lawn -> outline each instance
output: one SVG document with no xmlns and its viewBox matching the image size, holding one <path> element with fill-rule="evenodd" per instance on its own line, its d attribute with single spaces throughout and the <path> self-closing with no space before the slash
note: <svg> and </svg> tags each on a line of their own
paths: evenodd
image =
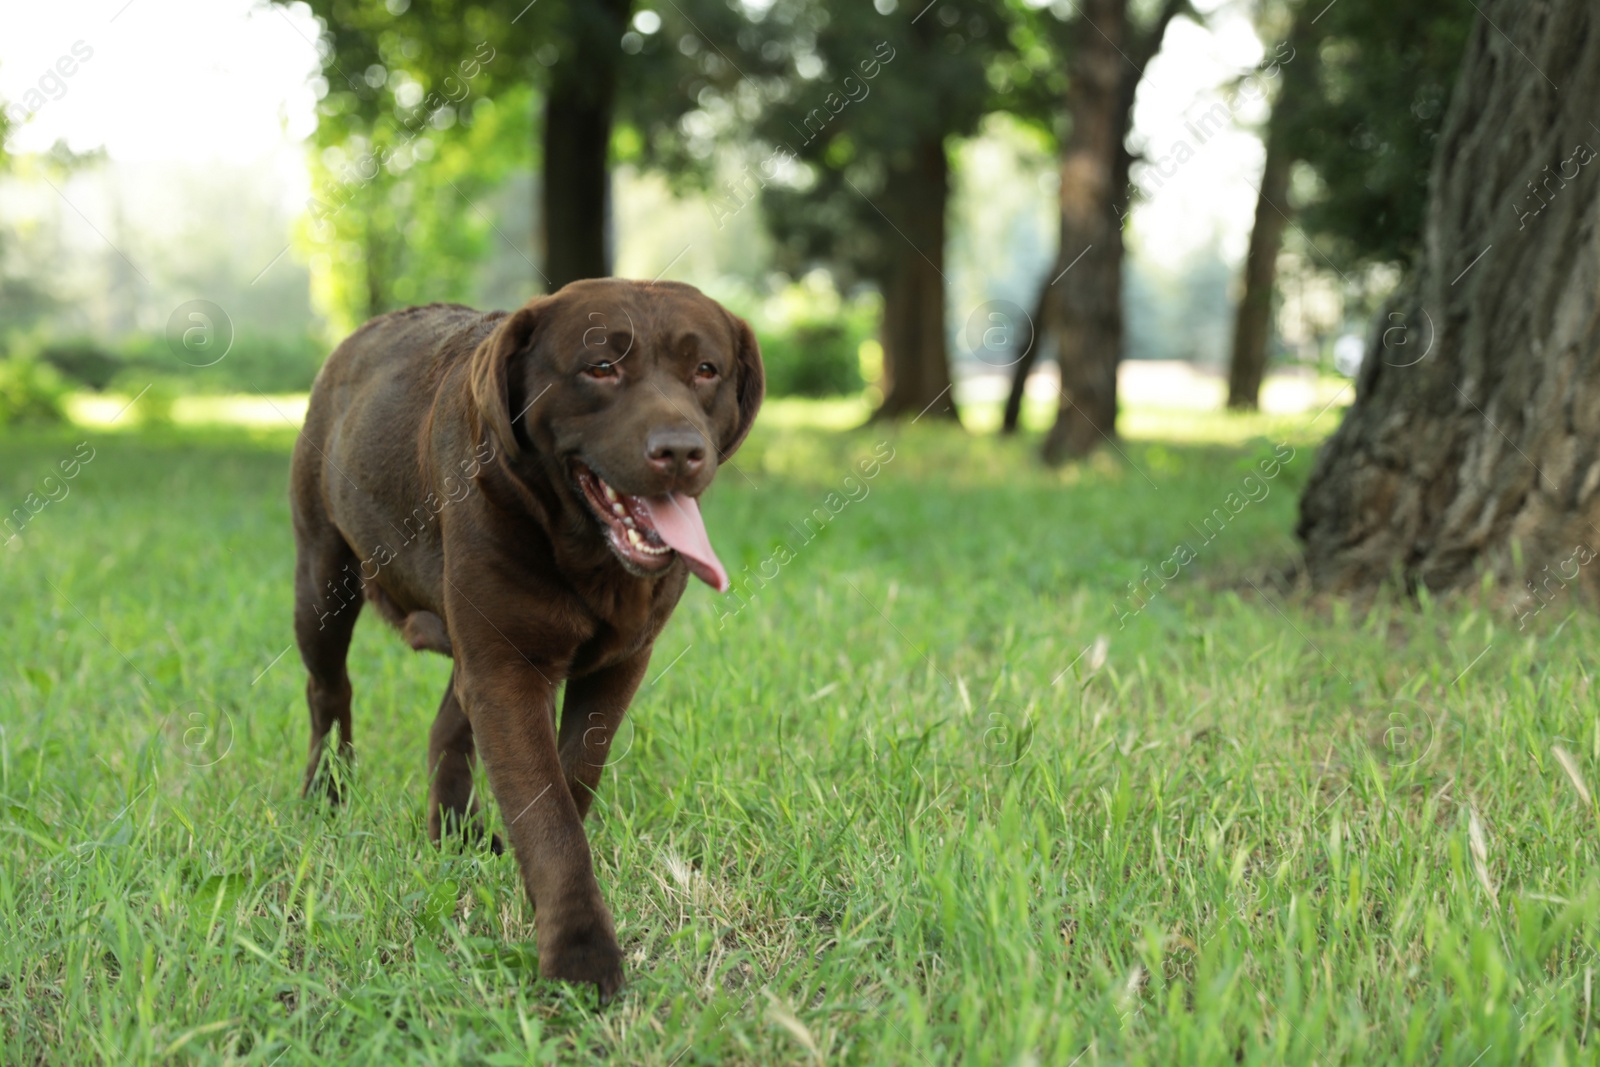
<svg viewBox="0 0 1600 1067">
<path fill-rule="evenodd" d="M 1397 1063 L 1481 1065 L 1590 1062 L 1600 909 L 1600 734 L 1589 670 L 1598 621 L 1559 597 L 1521 630 L 1496 589 L 1441 603 L 1317 599 L 1278 575 L 1293 558 L 1295 503 L 1321 434 L 1338 418 L 1185 417 L 1180 438 L 1136 412 L 1130 441 L 1059 473 L 1038 467 L 1031 446 L 929 424 L 836 432 L 781 404 L 706 498 L 707 524 L 743 599 L 693 586 L 663 637 L 589 824 L 596 861 L 628 961 L 629 989 L 599 1013 L 591 990 L 538 981 L 533 922 L 510 858 L 427 845 L 423 810 L 425 737 L 449 670 L 366 618 L 352 650 L 358 766 L 350 803 L 335 814 L 297 798 L 307 732 L 302 671 L 291 645 L 286 429 L 198 427 L 32 431 L 0 437 L 0 510 L 20 505 L 87 442 L 93 458 L 1 549 L 0 818 L 0 1060 L 7 1064 L 194 1063 L 1044 1064 Z"/>
</svg>

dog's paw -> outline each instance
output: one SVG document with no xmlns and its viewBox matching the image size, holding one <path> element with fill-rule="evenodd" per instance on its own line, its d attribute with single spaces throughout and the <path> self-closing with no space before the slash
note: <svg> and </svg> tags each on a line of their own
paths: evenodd
<svg viewBox="0 0 1600 1067">
<path fill-rule="evenodd" d="M 607 924 L 604 928 L 598 923 L 583 931 L 558 936 L 550 947 L 540 949 L 539 971 L 542 978 L 592 984 L 598 989 L 600 1007 L 608 1005 L 623 988 L 622 952 Z"/>
<path fill-rule="evenodd" d="M 339 809 L 344 803 L 350 783 L 351 766 L 348 757 L 325 755 L 319 760 L 312 762 L 305 773 L 301 794 L 303 799 L 323 804 L 331 809 Z"/>
</svg>

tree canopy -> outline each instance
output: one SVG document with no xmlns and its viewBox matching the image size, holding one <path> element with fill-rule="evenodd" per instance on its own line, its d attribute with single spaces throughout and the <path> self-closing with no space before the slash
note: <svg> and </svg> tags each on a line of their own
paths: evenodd
<svg viewBox="0 0 1600 1067">
<path fill-rule="evenodd" d="M 1378 0 L 1340 0 L 1316 20 L 1316 84 L 1297 96 L 1284 120 L 1290 153 L 1309 166 L 1315 178 L 1299 207 L 1301 226 L 1341 270 L 1372 262 L 1413 265 L 1419 253 L 1429 173 L 1469 32 L 1479 17 L 1470 0 L 1415 0 L 1401 5 Z"/>
</svg>

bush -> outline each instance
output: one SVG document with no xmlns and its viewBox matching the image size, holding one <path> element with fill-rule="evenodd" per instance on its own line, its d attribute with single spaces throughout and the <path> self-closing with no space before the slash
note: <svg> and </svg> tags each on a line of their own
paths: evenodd
<svg viewBox="0 0 1600 1067">
<path fill-rule="evenodd" d="M 134 337 L 120 345 L 126 383 L 137 377 L 147 381 L 154 377 L 169 381 L 175 393 L 284 393 L 308 391 L 331 347 L 312 337 L 295 334 L 267 335 L 245 330 L 236 333 L 225 355 L 212 365 L 199 367 L 186 364 L 175 356 L 164 335 Z"/>
<path fill-rule="evenodd" d="M 40 352 L 40 359 L 51 366 L 69 381 L 79 383 L 96 392 L 103 391 L 125 367 L 125 361 L 90 339 L 76 339 L 47 344 Z"/>
<path fill-rule="evenodd" d="M 60 376 L 51 366 L 29 356 L 14 355 L 0 360 L 0 426 L 24 423 L 48 423 L 65 421 L 63 402 L 66 390 Z"/>
<path fill-rule="evenodd" d="M 845 301 L 832 286 L 831 280 L 818 272 L 780 290 L 749 316 L 761 344 L 769 396 L 827 397 L 859 393 L 864 385 L 860 357 L 861 344 L 876 334 L 878 314 L 875 300 L 868 295 Z"/>
<path fill-rule="evenodd" d="M 825 397 L 858 393 L 863 386 L 858 355 L 860 341 L 841 321 L 796 323 L 785 332 L 770 332 L 762 340 L 762 350 L 767 376 L 768 393 L 775 396 Z"/>
</svg>

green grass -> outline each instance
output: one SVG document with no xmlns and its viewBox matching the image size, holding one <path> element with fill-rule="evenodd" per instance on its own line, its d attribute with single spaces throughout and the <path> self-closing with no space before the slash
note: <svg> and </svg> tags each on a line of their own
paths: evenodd
<svg viewBox="0 0 1600 1067">
<path fill-rule="evenodd" d="M 1332 413 L 1312 429 L 1299 420 L 1189 419 L 1186 441 L 1143 437 L 1056 474 L 1035 465 L 1031 443 L 965 436 L 941 426 L 825 433 L 795 415 L 761 428 L 707 499 L 708 527 L 737 580 L 786 544 L 793 556 L 740 612 L 696 583 L 664 635 L 590 825 L 599 876 L 616 918 L 631 984 L 617 1005 L 595 1013 L 592 991 L 537 981 L 533 917 L 508 857 L 430 848 L 423 827 L 423 748 L 448 664 L 411 653 L 369 617 L 354 642 L 356 783 L 348 808 L 333 815 L 296 797 L 306 737 L 302 671 L 289 644 L 291 546 L 284 489 L 290 434 L 276 430 L 58 431 L 0 438 L 0 509 L 18 505 L 85 435 L 98 454 L 0 555 L 0 645 L 0 1062 L 178 1063 L 1081 1064 L 1593 1062 L 1600 813 L 1557 763 L 1559 745 L 1591 788 L 1600 784 L 1600 728 L 1588 672 L 1600 624 L 1557 600 L 1524 633 L 1491 596 L 1354 608 L 1272 583 L 1273 566 L 1292 559 L 1295 500 Z M 1297 455 L 1208 545 L 1193 529 L 1283 440 Z M 886 438 L 895 457 L 805 546 L 794 529 Z M 1126 588 L 1168 560 L 1182 539 L 1198 556 L 1136 613 Z"/>
</svg>

